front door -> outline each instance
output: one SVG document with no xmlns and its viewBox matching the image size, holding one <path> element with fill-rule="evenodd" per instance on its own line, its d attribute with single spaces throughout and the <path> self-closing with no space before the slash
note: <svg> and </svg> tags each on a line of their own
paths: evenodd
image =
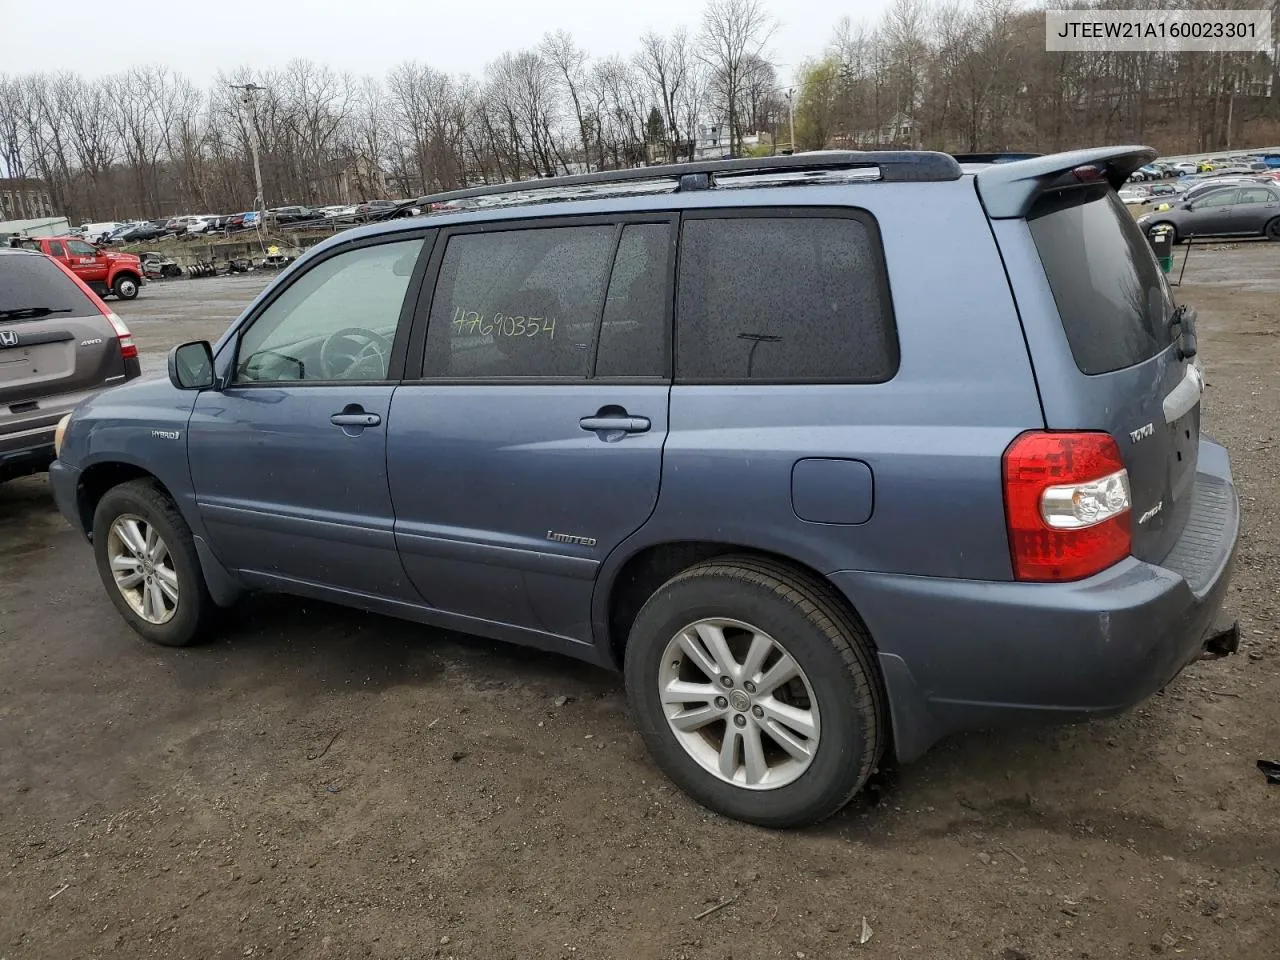
<svg viewBox="0 0 1280 960">
<path fill-rule="evenodd" d="M 406 572 L 429 604 L 455 614 L 587 642 L 590 637 L 590 602 L 594 578 L 602 558 L 650 517 L 658 496 L 669 396 L 669 316 L 674 229 L 669 214 L 622 223 L 606 220 L 453 231 L 437 248 L 438 276 L 431 299 L 421 380 L 400 386 L 392 402 L 388 465 L 399 547 Z"/>
<path fill-rule="evenodd" d="M 93 245 L 84 241 L 75 239 L 66 241 L 67 255 L 67 262 L 80 279 L 91 286 L 100 287 L 106 284 L 108 272 L 106 260 Z"/>
<path fill-rule="evenodd" d="M 221 391 L 203 391 L 197 400 L 188 430 L 189 463 L 198 504 L 217 557 L 252 583 L 286 589 L 300 585 L 343 593 L 397 599 L 412 598 L 396 553 L 386 467 L 387 424 L 407 333 L 402 307 L 425 238 L 420 234 L 405 240 L 402 235 L 335 251 L 293 278 L 240 331 L 229 373 L 229 385 Z"/>
<path fill-rule="evenodd" d="M 1178 232 L 1184 236 L 1192 235 L 1201 236 L 1221 235 L 1233 232 L 1232 219 L 1232 210 L 1238 191 L 1230 188 L 1211 191 L 1193 202 L 1193 208 L 1186 220 L 1186 227 Z"/>
</svg>

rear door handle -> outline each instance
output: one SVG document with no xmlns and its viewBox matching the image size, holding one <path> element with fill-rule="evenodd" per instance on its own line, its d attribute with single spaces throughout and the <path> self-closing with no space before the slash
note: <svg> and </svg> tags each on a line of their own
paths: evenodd
<svg viewBox="0 0 1280 960">
<path fill-rule="evenodd" d="M 332 425 L 346 427 L 370 427 L 379 425 L 381 421 L 380 415 L 373 413 L 366 413 L 345 412 L 332 415 L 329 419 Z"/>
<path fill-rule="evenodd" d="M 648 418 L 631 416 L 591 416 L 580 419 L 580 425 L 583 430 L 597 432 L 613 432 L 640 433 L 648 431 L 651 426 L 651 422 Z"/>
</svg>

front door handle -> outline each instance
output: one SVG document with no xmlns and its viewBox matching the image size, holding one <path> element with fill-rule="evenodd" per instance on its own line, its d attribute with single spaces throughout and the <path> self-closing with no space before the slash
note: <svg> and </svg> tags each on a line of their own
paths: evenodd
<svg viewBox="0 0 1280 960">
<path fill-rule="evenodd" d="M 334 426 L 349 427 L 370 427 L 379 425 L 381 421 L 379 414 L 364 412 L 343 412 L 331 416 L 330 421 Z"/>
<path fill-rule="evenodd" d="M 640 433 L 648 431 L 651 427 L 651 422 L 648 418 L 631 416 L 592 416 L 581 418 L 580 423 L 581 428 L 587 431 L 613 433 L 619 432 L 628 433 Z"/>
</svg>

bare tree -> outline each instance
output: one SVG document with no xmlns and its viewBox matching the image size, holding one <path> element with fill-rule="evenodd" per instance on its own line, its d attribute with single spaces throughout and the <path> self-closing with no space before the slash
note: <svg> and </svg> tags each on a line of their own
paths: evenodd
<svg viewBox="0 0 1280 960">
<path fill-rule="evenodd" d="M 740 103 L 747 72 L 753 59 L 766 59 L 764 51 L 776 25 L 759 0 L 709 0 L 703 15 L 703 28 L 699 39 L 698 54 L 714 75 L 730 132 L 730 153 L 741 153 L 743 134 Z"/>
<path fill-rule="evenodd" d="M 635 59 L 636 66 L 649 85 L 651 96 L 659 102 L 664 126 L 664 143 L 667 149 L 667 160 L 674 163 L 680 158 L 681 141 L 680 106 L 690 84 L 692 65 L 687 32 L 681 28 L 667 38 L 652 32 L 641 36 L 641 48 Z"/>
<path fill-rule="evenodd" d="M 586 65 L 588 58 L 587 52 L 577 47 L 570 34 L 562 29 L 544 37 L 541 47 L 541 54 L 557 73 L 565 91 L 569 95 L 577 125 L 579 138 L 583 153 L 583 162 L 589 169 L 590 161 L 590 124 L 584 104 L 584 93 L 586 82 Z"/>
</svg>

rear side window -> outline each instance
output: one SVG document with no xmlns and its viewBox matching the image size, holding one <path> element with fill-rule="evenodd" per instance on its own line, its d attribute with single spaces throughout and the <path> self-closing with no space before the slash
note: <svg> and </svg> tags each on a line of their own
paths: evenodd
<svg viewBox="0 0 1280 960">
<path fill-rule="evenodd" d="M 869 216 L 760 216 L 685 220 L 682 230 L 677 321 L 677 375 L 682 380 L 700 382 L 882 382 L 892 378 L 898 367 L 898 348 L 878 234 Z"/>
<path fill-rule="evenodd" d="M 630 224 L 623 228 L 606 297 L 595 367 L 595 377 L 669 377 L 668 341 L 670 294 L 668 276 L 672 231 L 670 224 Z"/>
<path fill-rule="evenodd" d="M 591 371 L 616 230 L 613 224 L 464 234 L 451 236 L 443 258 L 429 316 L 424 372 L 428 378 L 587 378 Z"/>
<path fill-rule="evenodd" d="M 46 316 L 63 317 L 76 317 L 101 315 L 97 305 L 53 262 L 43 255 L 0 255 L 0 324 L 21 319 L 39 319 Z"/>
<path fill-rule="evenodd" d="M 1110 372 L 1140 363 L 1164 350 L 1171 343 L 1169 320 L 1173 306 L 1164 277 L 1146 239 L 1119 199 L 1110 190 L 1089 190 L 1041 200 L 1028 219 L 1030 230 L 1042 261 L 1075 362 L 1083 373 L 1092 375 Z"/>
</svg>

